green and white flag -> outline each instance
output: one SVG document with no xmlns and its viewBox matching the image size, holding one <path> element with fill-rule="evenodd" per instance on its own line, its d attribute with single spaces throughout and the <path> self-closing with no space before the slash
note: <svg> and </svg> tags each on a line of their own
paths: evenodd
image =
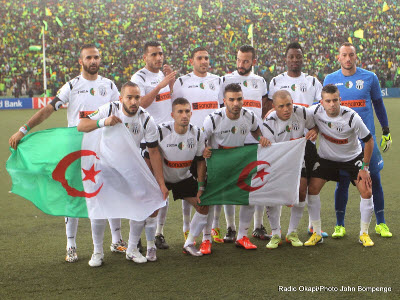
<svg viewBox="0 0 400 300">
<path fill-rule="evenodd" d="M 112 127 L 105 127 L 86 134 L 78 132 L 76 128 L 55 128 L 37 132 L 27 135 L 21 141 L 16 151 L 12 149 L 12 153 L 6 164 L 6 168 L 12 179 L 12 192 L 29 200 L 45 213 L 58 216 L 79 217 L 87 217 L 95 219 L 120 218 L 130 219 L 139 221 L 144 220 L 156 210 L 165 205 L 161 191 L 156 181 L 146 164 L 126 127 L 122 123 Z"/>
<path fill-rule="evenodd" d="M 271 146 L 263 148 L 259 145 L 254 145 L 229 149 L 213 149 L 211 158 L 207 160 L 207 185 L 204 193 L 201 197 L 201 205 L 220 205 L 224 204 L 239 205 L 262 205 L 266 206 L 275 205 L 293 205 L 298 203 L 299 188 L 301 172 L 303 161 L 306 141 L 304 137 L 293 141 L 272 144 Z"/>
</svg>

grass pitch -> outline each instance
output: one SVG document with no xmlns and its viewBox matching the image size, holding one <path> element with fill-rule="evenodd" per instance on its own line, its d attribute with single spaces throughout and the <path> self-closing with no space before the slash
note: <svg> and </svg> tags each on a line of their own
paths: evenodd
<svg viewBox="0 0 400 300">
<path fill-rule="evenodd" d="M 111 253 L 108 249 L 111 239 L 109 229 L 105 235 L 105 264 L 100 268 L 89 268 L 88 262 L 92 253 L 92 245 L 89 220 L 80 219 L 77 241 L 79 261 L 73 264 L 64 263 L 66 238 L 63 218 L 46 215 L 37 209 L 31 202 L 8 192 L 11 188 L 11 181 L 5 169 L 5 163 L 9 155 L 8 138 L 35 112 L 31 110 L 21 111 L 0 111 L 1 121 L 0 157 L 2 165 L 0 172 L 0 299 L 207 299 L 267 299 L 281 296 L 288 299 L 309 298 L 330 299 L 339 297 L 343 299 L 368 298 L 399 299 L 399 256 L 400 212 L 398 204 L 399 151 L 400 122 L 397 115 L 400 111 L 400 99 L 386 99 L 385 104 L 388 112 L 394 144 L 388 153 L 384 153 L 385 167 L 381 174 L 385 193 L 386 222 L 395 236 L 389 239 L 380 238 L 374 233 L 375 216 L 371 222 L 370 234 L 376 246 L 364 249 L 358 242 L 360 217 L 359 208 L 359 197 L 355 188 L 351 186 L 346 218 L 347 235 L 342 240 L 325 239 L 324 244 L 309 248 L 295 248 L 285 243 L 276 250 L 265 249 L 266 242 L 256 241 L 257 251 L 244 251 L 231 244 L 213 245 L 213 255 L 197 258 L 183 255 L 181 249 L 183 242 L 181 205 L 179 201 L 171 202 L 164 234 L 170 246 L 170 250 L 158 250 L 158 262 L 140 265 L 126 261 L 124 255 Z M 335 223 L 334 203 L 333 199 L 334 183 L 327 183 L 321 194 L 322 209 L 322 229 L 331 234 Z M 54 113 L 46 122 L 34 129 L 39 130 L 52 127 L 66 126 L 66 110 Z M 298 230 L 300 238 L 303 242 L 309 238 L 306 232 L 308 216 L 306 210 Z M 283 237 L 288 228 L 289 208 L 283 208 L 281 222 Z M 124 219 L 122 228 L 124 239 L 128 239 L 128 222 Z M 373 293 L 367 288 L 384 287 L 388 290 Z M 320 286 L 326 287 L 324 291 L 311 291 Z M 221 227 L 225 228 L 224 216 L 221 216 Z M 382 132 L 377 124 L 377 137 Z M 269 223 L 264 216 L 264 225 Z M 343 287 L 351 291 L 340 291 Z"/>
</svg>

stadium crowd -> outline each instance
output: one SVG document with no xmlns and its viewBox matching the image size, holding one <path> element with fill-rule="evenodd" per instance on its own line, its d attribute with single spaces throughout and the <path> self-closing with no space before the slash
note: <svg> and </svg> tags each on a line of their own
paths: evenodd
<svg viewBox="0 0 400 300">
<path fill-rule="evenodd" d="M 144 65 L 140 44 L 148 40 L 158 40 L 164 45 L 167 62 L 181 75 L 188 73 L 190 66 L 188 58 L 190 50 L 198 46 L 206 46 L 210 52 L 211 72 L 222 75 L 235 69 L 236 51 L 240 45 L 249 44 L 248 31 L 250 24 L 254 24 L 254 45 L 257 50 L 258 62 L 255 73 L 263 76 L 268 83 L 271 78 L 283 72 L 285 68 L 283 57 L 288 41 L 299 41 L 305 50 L 304 72 L 316 76 L 322 83 L 326 75 L 339 67 L 335 55 L 340 44 L 350 39 L 355 44 L 360 61 L 359 66 L 376 73 L 382 87 L 400 87 L 400 13 L 397 1 L 387 1 L 389 9 L 383 12 L 384 0 L 321 1 L 277 0 L 266 1 L 252 0 L 245 3 L 235 0 L 198 1 L 192 0 L 174 0 L 168 1 L 86 0 L 82 1 L 28 0 L 19 5 L 7 0 L 0 0 L 0 34 L 0 96 L 43 94 L 42 53 L 40 47 L 42 26 L 46 26 L 45 34 L 48 87 L 52 96 L 67 81 L 81 72 L 75 58 L 82 44 L 92 42 L 101 50 L 103 67 L 101 74 L 115 81 L 118 88 Z M 363 38 L 355 37 L 353 32 L 363 29 Z M 200 14 L 199 3 L 203 9 Z"/>
</svg>

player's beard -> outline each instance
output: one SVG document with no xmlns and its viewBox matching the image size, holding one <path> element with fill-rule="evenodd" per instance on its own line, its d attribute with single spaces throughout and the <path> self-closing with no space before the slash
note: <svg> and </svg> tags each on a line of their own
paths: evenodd
<svg viewBox="0 0 400 300">
<path fill-rule="evenodd" d="M 88 73 L 91 75 L 93 75 L 97 74 L 99 69 L 99 65 L 91 65 L 97 67 L 94 69 L 89 68 L 92 66 L 83 65 L 83 69 Z"/>
<path fill-rule="evenodd" d="M 251 71 L 253 66 L 252 65 L 247 69 L 243 68 L 244 70 L 245 71 L 240 71 L 239 69 L 237 70 L 239 75 L 243 75 L 241 76 L 249 74 Z"/>
<path fill-rule="evenodd" d="M 138 108 L 138 106 L 134 112 L 131 111 L 128 106 L 126 106 L 123 102 L 123 107 L 126 113 L 130 115 L 130 116 L 134 116 L 137 112 Z"/>
</svg>

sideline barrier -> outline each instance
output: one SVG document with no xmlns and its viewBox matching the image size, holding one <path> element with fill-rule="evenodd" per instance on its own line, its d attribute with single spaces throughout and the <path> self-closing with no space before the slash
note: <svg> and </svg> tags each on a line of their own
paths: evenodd
<svg viewBox="0 0 400 300">
<path fill-rule="evenodd" d="M 400 98 L 400 88 L 382 88 L 381 90 L 383 99 L 384 98 Z"/>
<path fill-rule="evenodd" d="M 46 97 L 48 98 L 40 97 L 36 97 L 32 98 L 6 98 L 0 99 L 0 110 L 21 109 L 40 109 L 44 107 L 54 99 L 54 97 Z M 64 108 L 67 108 L 67 105 L 63 105 L 60 107 Z"/>
</svg>

